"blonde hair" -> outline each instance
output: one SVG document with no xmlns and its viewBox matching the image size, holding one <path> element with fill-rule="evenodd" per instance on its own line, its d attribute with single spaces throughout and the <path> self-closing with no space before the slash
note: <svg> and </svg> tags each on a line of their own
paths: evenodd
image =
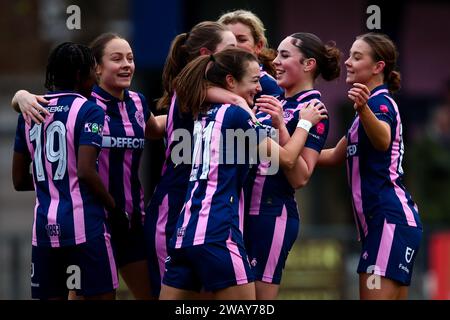
<svg viewBox="0 0 450 320">
<path fill-rule="evenodd" d="M 268 41 L 265 35 L 266 30 L 263 23 L 260 18 L 250 11 L 244 10 L 235 10 L 223 14 L 218 20 L 218 22 L 224 25 L 239 23 L 246 25 L 250 30 L 255 43 L 255 44 L 261 41 L 263 45 L 260 54 L 257 56 L 264 67 L 264 70 L 273 76 L 275 75 L 275 69 L 272 63 L 276 56 L 276 51 L 268 47 Z"/>
</svg>

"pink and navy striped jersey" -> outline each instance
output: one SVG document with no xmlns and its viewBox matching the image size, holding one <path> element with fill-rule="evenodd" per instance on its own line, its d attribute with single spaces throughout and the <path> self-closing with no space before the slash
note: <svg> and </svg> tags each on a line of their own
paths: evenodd
<svg viewBox="0 0 450 320">
<path fill-rule="evenodd" d="M 169 106 L 166 124 L 165 140 L 166 148 L 165 160 L 162 168 L 161 179 L 156 188 L 154 195 L 154 197 L 161 199 L 169 193 L 172 193 L 177 196 L 181 196 L 182 200 L 184 199 L 191 169 L 191 165 L 188 163 L 174 163 L 171 154 L 174 149 L 183 139 L 178 140 L 175 133 L 183 131 L 186 136 L 192 136 L 194 121 L 191 114 L 182 113 L 179 108 L 177 101 L 176 94 L 174 94 L 171 100 L 171 105 Z M 179 157 L 183 157 L 182 149 Z"/>
<path fill-rule="evenodd" d="M 402 132 L 402 126 L 398 106 L 389 93 L 386 85 L 381 85 L 372 90 L 368 105 L 377 118 L 389 124 L 391 133 L 391 142 L 388 151 L 378 151 L 374 148 L 366 134 L 357 113 L 347 134 L 347 171 L 349 185 L 351 189 L 355 219 L 360 237 L 365 238 L 368 233 L 368 221 L 377 221 L 382 223 L 385 218 L 388 223 L 421 227 L 418 209 L 402 182 L 403 178 L 402 160 L 404 152 L 404 148 Z"/>
<path fill-rule="evenodd" d="M 277 84 L 276 79 L 273 78 L 270 74 L 265 71 L 264 72 L 263 66 L 260 66 L 260 82 L 261 88 L 262 90 L 255 96 L 255 100 L 256 99 L 262 95 L 268 95 L 277 96 L 281 95 L 283 91 Z"/>
<path fill-rule="evenodd" d="M 252 170 L 247 181 L 245 186 L 246 204 L 246 212 L 252 215 L 280 215 L 285 205 L 289 216 L 290 217 L 298 218 L 298 214 L 297 205 L 294 196 L 295 191 L 289 183 L 281 167 L 275 175 L 268 175 L 264 174 L 271 163 L 263 162 L 257 166 L 257 170 Z M 320 99 L 320 92 L 316 90 L 303 91 L 291 97 L 285 97 L 283 93 L 278 99 L 282 102 L 284 113 L 284 120 L 290 135 L 294 133 L 297 124 L 299 120 L 300 110 L 307 102 L 313 99 Z M 329 125 L 328 118 L 320 122 L 311 129 L 305 143 L 305 147 L 321 152 L 327 137 Z M 270 115 L 259 111 L 256 116 L 263 125 L 271 127 L 272 123 Z"/>
<path fill-rule="evenodd" d="M 249 167 L 250 155 L 250 143 L 230 135 L 230 132 L 239 136 L 238 129 L 242 133 L 246 132 L 254 135 L 256 142 L 261 140 L 266 132 L 263 128 L 254 124 L 249 114 L 238 106 L 226 104 L 217 104 L 212 106 L 206 115 L 200 115 L 194 126 L 193 163 L 184 205 L 177 223 L 176 231 L 170 242 L 171 247 L 178 248 L 225 240 L 231 235 L 233 239 L 242 239 L 243 219 L 243 186 Z"/>
<path fill-rule="evenodd" d="M 44 97 L 50 102 L 46 107 L 50 114 L 42 124 L 25 124 L 22 114 L 19 116 L 14 151 L 30 155 L 33 165 L 33 177 L 36 193 L 32 241 L 33 246 L 44 246 L 59 247 L 80 244 L 99 235 L 104 233 L 105 214 L 102 204 L 92 196 L 87 186 L 80 182 L 77 175 L 78 149 L 80 145 L 94 146 L 100 150 L 102 141 L 102 134 L 105 115 L 102 109 L 82 96 L 72 92 L 49 93 Z"/>
<path fill-rule="evenodd" d="M 102 180 L 109 192 L 114 198 L 117 206 L 134 215 L 139 215 L 142 220 L 145 215 L 144 208 L 144 194 L 139 177 L 139 169 L 145 142 L 145 128 L 146 122 L 149 116 L 149 110 L 145 99 L 142 94 L 131 91 L 125 90 L 123 100 L 119 100 L 98 86 L 95 86 L 90 99 L 102 108 L 106 113 L 103 134 L 102 151 L 99 157 L 99 173 Z"/>
</svg>

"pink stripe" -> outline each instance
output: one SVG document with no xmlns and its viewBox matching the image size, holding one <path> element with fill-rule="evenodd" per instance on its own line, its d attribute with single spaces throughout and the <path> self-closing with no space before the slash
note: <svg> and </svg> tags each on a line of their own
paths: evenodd
<svg viewBox="0 0 450 320">
<path fill-rule="evenodd" d="M 109 190 L 109 161 L 110 149 L 108 148 L 102 148 L 100 153 L 99 156 L 99 163 L 98 168 L 100 177 L 106 189 Z M 106 117 L 104 122 L 103 135 L 105 136 L 109 136 L 110 134 L 109 124 L 108 117 Z M 105 112 L 105 114 L 107 110 L 107 106 L 101 100 L 97 99 L 96 100 L 96 104 L 100 106 Z M 92 92 L 92 96 L 96 95 L 95 92 Z"/>
<path fill-rule="evenodd" d="M 60 202 L 59 192 L 55 185 L 53 181 L 53 175 L 52 164 L 48 160 L 46 156 L 44 156 L 43 159 L 47 178 L 50 197 L 50 202 L 47 215 L 48 225 L 57 224 L 57 219 L 59 200 Z M 44 132 L 43 136 L 42 151 L 45 155 L 46 150 L 46 141 L 47 135 L 45 134 L 47 129 L 48 125 L 53 122 L 54 114 L 55 113 L 51 113 L 46 120 L 44 124 L 43 132 Z M 50 242 L 52 247 L 60 247 L 59 239 L 59 235 L 50 236 Z"/>
<path fill-rule="evenodd" d="M 262 199 L 262 195 L 265 182 L 267 175 L 265 174 L 270 166 L 270 161 L 264 161 L 259 164 L 257 171 L 257 175 L 256 175 L 252 190 L 252 195 L 250 203 L 249 214 L 252 215 L 259 215 L 260 211 L 260 207 Z"/>
<path fill-rule="evenodd" d="M 80 97 L 78 98 L 86 99 L 85 97 L 80 94 L 78 94 L 74 92 L 65 92 L 65 93 L 47 94 L 44 96 L 50 98 L 55 98 L 63 96 L 68 96 L 68 95 L 72 96 L 74 95 Z M 50 104 L 50 103 L 47 105 L 57 105 L 55 104 Z M 56 103 L 57 100 L 53 101 Z"/>
<path fill-rule="evenodd" d="M 359 165 L 359 157 L 354 155 L 353 159 L 352 172 L 352 191 L 355 208 L 365 235 L 367 236 L 368 232 L 368 228 L 363 211 L 362 199 L 361 192 L 361 181 Z"/>
<path fill-rule="evenodd" d="M 354 155 L 352 160 L 353 162 L 352 166 L 351 179 L 351 187 L 353 200 L 354 204 L 354 208 L 358 217 L 365 236 L 367 236 L 368 232 L 368 228 L 363 211 L 362 197 L 361 186 L 361 181 L 359 163 L 359 156 Z M 358 134 L 359 124 L 359 116 L 354 121 L 350 130 L 350 144 L 357 144 L 359 140 Z"/>
<path fill-rule="evenodd" d="M 116 289 L 119 287 L 119 283 L 117 269 L 110 240 L 110 235 L 107 231 L 105 224 L 104 226 L 105 231 L 104 234 L 105 242 L 107 249 L 108 256 L 112 278 L 113 288 Z"/>
<path fill-rule="evenodd" d="M 133 213 L 133 201 L 131 187 L 131 174 L 132 158 L 133 150 L 125 149 L 124 154 L 123 177 L 123 182 L 125 197 L 125 210 L 129 213 Z M 125 131 L 127 137 L 134 137 L 135 133 L 129 118 L 126 104 L 124 102 L 120 102 L 118 106 L 121 115 L 122 121 Z"/>
<path fill-rule="evenodd" d="M 133 100 L 138 111 L 140 111 L 144 116 L 144 112 L 142 102 L 139 96 L 136 92 L 129 91 L 130 96 Z M 141 185 L 140 190 L 140 207 L 141 211 L 142 223 L 144 223 L 145 214 L 144 197 L 143 187 Z M 142 127 L 143 129 L 144 134 L 145 132 L 146 124 L 145 120 Z M 143 157 L 139 157 L 139 164 L 138 166 L 139 168 Z"/>
<path fill-rule="evenodd" d="M 168 199 L 168 194 L 163 199 L 163 200 L 158 210 L 158 218 L 156 227 L 155 238 L 155 244 L 161 279 L 162 280 L 165 270 L 165 260 L 167 256 L 166 233 L 166 228 L 168 217 L 169 208 Z"/>
<path fill-rule="evenodd" d="M 34 217 L 32 231 L 32 245 L 37 246 L 36 228 L 37 210 L 38 206 L 39 208 L 39 200 L 37 196 L 36 197 L 36 201 L 34 209 Z M 30 152 L 32 159 L 34 158 L 34 148 L 30 140 L 29 133 L 31 129 L 30 125 L 25 122 L 25 136 L 29 152 Z M 35 180 L 33 177 L 33 182 L 35 190 L 37 190 Z M 34 161 L 33 164 L 34 166 Z"/>
<path fill-rule="evenodd" d="M 244 232 L 244 213 L 245 209 L 244 202 L 244 192 L 242 188 L 241 190 L 239 202 L 239 229 L 243 235 Z"/>
<path fill-rule="evenodd" d="M 287 211 L 285 206 L 283 206 L 282 212 L 281 216 L 277 217 L 276 220 L 273 235 L 271 246 L 268 258 L 264 272 L 262 280 L 265 281 L 271 282 L 277 265 L 279 261 L 281 251 L 284 239 L 287 221 Z"/>
<path fill-rule="evenodd" d="M 382 235 L 380 245 L 377 256 L 376 265 L 379 269 L 374 271 L 379 272 L 381 276 L 385 276 L 388 263 L 392 245 L 396 225 L 388 223 L 385 219 L 384 223 Z"/>
<path fill-rule="evenodd" d="M 402 206 L 403 210 L 405 214 L 408 225 L 416 227 L 417 225 L 415 219 L 414 214 L 411 209 L 408 205 L 408 201 L 404 190 L 400 188 L 396 181 L 399 176 L 398 169 L 399 171 L 400 146 L 401 140 L 400 133 L 401 121 L 399 112 L 398 107 L 394 100 L 388 96 L 386 96 L 390 101 L 394 107 L 397 114 L 396 118 L 397 124 L 396 131 L 391 150 L 391 164 L 389 169 L 390 173 L 390 178 L 394 185 L 395 193 L 399 200 Z"/>
<path fill-rule="evenodd" d="M 75 240 L 76 244 L 82 243 L 86 241 L 83 201 L 81 196 L 77 174 L 77 157 L 76 157 L 78 150 L 75 150 L 74 135 L 75 124 L 79 110 L 86 101 L 86 98 L 76 98 L 73 102 L 69 112 L 66 124 L 67 130 L 67 141 L 68 175 L 69 179 L 70 193 L 71 193 L 73 209 L 75 234 Z"/>
<path fill-rule="evenodd" d="M 358 241 L 362 240 L 361 239 L 361 234 L 359 228 L 358 220 L 356 210 L 352 200 L 352 208 L 355 224 L 356 225 Z M 347 177 L 350 188 L 351 188 L 351 181 L 350 177 L 351 177 L 349 165 L 348 160 L 346 164 L 347 170 Z"/>
<path fill-rule="evenodd" d="M 247 275 L 246 273 L 244 264 L 243 259 L 235 242 L 232 241 L 229 237 L 226 242 L 226 245 L 229 250 L 234 270 L 237 285 L 240 285 L 248 283 Z"/>
<path fill-rule="evenodd" d="M 185 211 L 184 212 L 184 214 L 182 228 L 186 228 L 189 222 L 191 215 L 191 208 L 193 195 L 196 190 L 198 186 L 198 180 L 197 180 L 194 185 L 193 189 L 192 189 L 190 197 L 188 201 L 184 206 L 181 212 Z M 177 241 L 175 246 L 176 248 L 180 248 L 182 244 L 183 240 L 183 237 L 177 237 Z M 178 230 L 174 231 L 177 232 Z"/>
<path fill-rule="evenodd" d="M 211 154 L 209 171 L 207 181 L 206 193 L 201 205 L 193 243 L 194 245 L 203 244 L 205 239 L 205 237 L 213 195 L 215 194 L 217 187 L 219 166 L 221 151 L 221 132 L 224 116 L 226 111 L 230 105 L 222 105 L 219 109 L 215 117 L 212 136 L 210 144 L 210 150 Z M 204 152 L 208 152 L 208 150 L 204 150 Z"/>
<path fill-rule="evenodd" d="M 301 101 L 305 98 L 311 95 L 316 94 L 321 95 L 321 93 L 320 92 L 316 90 L 311 90 L 313 91 L 309 91 L 301 95 L 297 98 L 297 101 Z"/>
<path fill-rule="evenodd" d="M 371 98 L 377 95 L 384 93 L 388 94 L 390 92 L 386 89 L 381 89 L 377 91 L 372 94 L 371 94 L 369 98 Z"/>
<path fill-rule="evenodd" d="M 171 149 L 170 148 L 171 145 L 173 140 L 173 128 L 174 122 L 173 124 L 174 113 L 176 98 L 176 93 L 172 96 L 171 103 L 169 109 L 168 117 L 166 121 L 167 146 L 166 147 L 165 159 L 162 170 L 162 175 L 164 174 L 167 168 L 167 162 L 169 161 Z"/>
</svg>

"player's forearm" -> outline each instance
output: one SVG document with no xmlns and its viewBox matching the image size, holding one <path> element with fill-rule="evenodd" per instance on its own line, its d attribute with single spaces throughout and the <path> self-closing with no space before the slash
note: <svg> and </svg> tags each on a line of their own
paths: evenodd
<svg viewBox="0 0 450 320">
<path fill-rule="evenodd" d="M 78 177 L 80 181 L 86 185 L 95 198 L 99 200 L 105 208 L 109 211 L 115 208 L 115 202 L 113 198 L 107 190 L 103 184 L 95 168 L 86 168 L 82 169 L 78 168 Z"/>
<path fill-rule="evenodd" d="M 345 161 L 347 148 L 347 139 L 343 136 L 338 143 L 334 148 L 324 149 L 320 153 L 317 164 L 318 166 L 327 167 L 336 166 L 340 165 Z"/>
<path fill-rule="evenodd" d="M 308 163 L 304 160 L 302 156 L 300 155 L 297 160 L 293 168 L 292 169 L 284 168 L 283 167 L 283 171 L 286 177 L 290 184 L 294 189 L 298 189 L 304 187 L 308 182 L 314 168 L 309 168 Z"/>
<path fill-rule="evenodd" d="M 275 160 L 279 159 L 279 163 L 283 169 L 284 168 L 292 169 L 295 165 L 298 157 L 305 144 L 308 135 L 307 131 L 301 128 L 297 128 L 294 133 L 287 143 L 282 147 L 277 143 L 273 140 L 269 138 L 264 139 L 260 146 L 260 153 L 268 156 L 267 160 L 273 161 L 275 156 L 276 158 Z"/>
<path fill-rule="evenodd" d="M 164 136 L 166 123 L 167 119 L 167 115 L 154 116 L 152 113 L 146 124 L 145 134 L 145 138 L 154 140 L 158 139 L 162 139 Z"/>
<path fill-rule="evenodd" d="M 368 137 L 375 149 L 379 151 L 385 151 L 389 148 L 391 137 L 389 128 L 388 124 L 376 118 L 374 114 L 366 104 L 365 106 L 359 109 L 358 112 L 360 120 Z"/>
</svg>

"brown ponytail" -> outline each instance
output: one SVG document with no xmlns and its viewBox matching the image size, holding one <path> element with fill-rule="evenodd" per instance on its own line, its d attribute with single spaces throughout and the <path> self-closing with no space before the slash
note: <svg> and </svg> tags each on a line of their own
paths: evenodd
<svg viewBox="0 0 450 320">
<path fill-rule="evenodd" d="M 321 75 L 324 80 L 330 81 L 339 77 L 340 73 L 340 63 L 341 53 L 334 41 L 330 41 L 328 44 L 324 45 L 322 41 L 316 35 L 309 33 L 295 33 L 289 36 L 293 38 L 292 44 L 298 48 L 301 51 L 305 58 L 315 58 L 317 67 L 314 74 L 314 79 Z"/>
<path fill-rule="evenodd" d="M 241 81 L 245 74 L 249 62 L 253 61 L 258 62 L 256 56 L 244 50 L 237 48 L 230 48 L 219 52 L 210 56 L 200 56 L 189 63 L 180 73 L 176 78 L 174 82 L 174 88 L 177 94 L 177 99 L 181 112 L 191 113 L 195 119 L 199 113 L 204 113 L 209 109 L 205 102 L 208 85 L 214 85 L 223 88 L 227 88 L 226 76 L 231 75 L 237 81 Z"/>
<path fill-rule="evenodd" d="M 217 45 L 221 43 L 223 39 L 223 33 L 229 29 L 217 22 L 207 21 L 199 23 L 192 28 L 190 32 L 178 35 L 172 42 L 165 64 L 162 77 L 164 93 L 157 103 L 157 107 L 160 109 L 166 107 L 170 104 L 170 99 L 174 92 L 173 87 L 173 82 L 175 78 L 186 65 L 189 62 L 200 55 L 200 50 L 202 47 L 206 48 L 212 52 L 216 50 Z"/>
<path fill-rule="evenodd" d="M 161 109 L 168 106 L 170 103 L 170 99 L 174 92 L 173 87 L 173 80 L 176 76 L 188 62 L 188 56 L 186 50 L 185 42 L 188 34 L 186 32 L 181 34 L 177 35 L 171 44 L 168 56 L 167 56 L 163 71 L 162 77 L 163 91 L 164 89 L 163 96 L 157 101 L 157 108 Z"/>
<path fill-rule="evenodd" d="M 367 33 L 357 37 L 357 39 L 362 40 L 370 46 L 372 50 L 372 59 L 376 62 L 380 61 L 384 61 L 385 65 L 383 72 L 384 78 L 384 83 L 386 83 L 390 92 L 393 93 L 397 92 L 401 86 L 401 77 L 400 72 L 396 71 L 397 66 L 398 52 L 395 45 L 392 41 L 387 35 L 378 33 Z"/>
</svg>

